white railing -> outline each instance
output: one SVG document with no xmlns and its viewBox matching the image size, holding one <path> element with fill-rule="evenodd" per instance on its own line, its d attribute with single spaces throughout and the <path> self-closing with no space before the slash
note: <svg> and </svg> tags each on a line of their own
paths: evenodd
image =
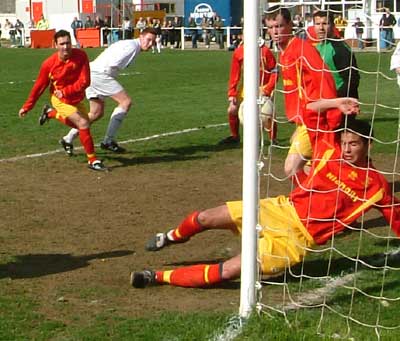
<svg viewBox="0 0 400 341">
<path fill-rule="evenodd" d="M 2 28 L 2 32 L 1 37 L 3 39 L 9 40 L 12 47 L 25 47 L 27 42 L 26 41 L 27 38 L 31 38 L 29 36 L 29 31 L 24 28 L 18 28 L 20 29 L 14 28 Z M 15 31 L 15 34 L 11 33 Z M 28 36 L 25 35 L 28 34 Z"/>
<path fill-rule="evenodd" d="M 185 50 L 185 45 L 181 42 L 184 42 L 186 37 L 190 37 L 191 35 L 189 32 L 196 30 L 198 31 L 197 37 L 197 41 L 203 39 L 202 34 L 205 29 L 198 27 L 166 27 L 161 29 L 164 31 L 180 31 L 179 37 L 181 44 L 180 49 Z M 115 36 L 115 32 L 123 32 L 123 29 L 119 27 L 115 27 L 109 28 L 102 27 L 100 31 L 100 45 L 104 47 L 107 42 L 104 41 L 104 37 L 103 32 L 107 30 L 111 31 L 111 43 L 119 40 L 119 37 L 113 37 L 113 33 Z M 224 36 L 224 43 L 226 47 L 231 46 L 231 33 L 237 31 L 241 31 L 243 27 L 223 27 L 224 33 L 223 38 Z M 208 33 L 212 36 L 210 40 L 211 42 L 212 37 L 216 37 L 214 33 L 215 30 L 212 26 L 207 28 Z M 139 29 L 135 28 L 134 27 L 133 32 L 137 34 L 139 33 Z M 212 41 L 213 43 L 217 43 L 213 40 Z"/>
<path fill-rule="evenodd" d="M 179 31 L 179 39 L 174 39 L 174 45 L 179 41 L 180 43 L 179 49 L 183 50 L 187 49 L 187 44 L 185 47 L 184 41 L 190 40 L 192 30 L 198 31 L 197 38 L 197 43 L 201 42 L 205 45 L 203 34 L 204 29 L 200 27 L 182 27 L 176 28 L 166 27 L 161 29 L 164 31 Z M 363 37 L 364 46 L 371 48 L 372 47 L 378 52 L 380 52 L 382 47 L 381 41 L 382 37 L 380 31 L 379 25 L 374 24 L 371 26 L 365 26 Z M 119 27 L 106 28 L 102 27 L 100 31 L 100 45 L 104 46 L 109 43 L 104 40 L 103 30 L 110 30 L 110 42 L 112 43 L 120 39 L 123 33 L 123 29 Z M 229 48 L 232 44 L 232 35 L 242 31 L 242 27 L 230 26 L 232 27 L 225 26 L 227 27 L 223 27 L 224 32 L 223 36 L 225 48 Z M 346 28 L 344 38 L 349 41 L 353 40 L 355 42 L 357 38 L 355 30 L 351 22 Z M 215 29 L 212 27 L 208 27 L 207 30 L 210 35 L 210 43 L 217 44 L 215 40 Z M 400 27 L 394 27 L 394 37 L 400 37 Z M 137 36 L 139 29 L 134 28 L 132 32 Z M 264 26 L 263 31 L 267 30 Z"/>
</svg>

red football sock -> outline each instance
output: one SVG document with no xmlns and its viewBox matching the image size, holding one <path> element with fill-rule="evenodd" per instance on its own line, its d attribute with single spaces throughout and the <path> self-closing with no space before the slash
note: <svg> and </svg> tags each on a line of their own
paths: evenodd
<svg viewBox="0 0 400 341">
<path fill-rule="evenodd" d="M 77 128 L 76 125 L 67 118 L 60 115 L 56 112 L 56 115 L 53 117 L 55 118 L 63 124 L 73 128 Z"/>
<path fill-rule="evenodd" d="M 55 109 L 51 109 L 51 111 L 47 112 L 48 119 L 49 118 L 56 118 L 57 114 L 57 111 Z"/>
<path fill-rule="evenodd" d="M 174 241 L 178 241 L 188 239 L 192 236 L 204 230 L 204 228 L 198 221 L 198 217 L 199 213 L 200 212 L 196 211 L 189 215 L 182 221 L 178 227 L 173 230 L 168 234 L 168 238 L 169 238 Z"/>
<path fill-rule="evenodd" d="M 89 128 L 85 128 L 87 129 L 79 129 L 79 137 L 82 145 L 87 155 L 88 161 L 91 163 L 96 160 L 96 157 L 94 149 L 94 145 L 92 137 Z"/>
<path fill-rule="evenodd" d="M 230 126 L 231 135 L 235 137 L 239 137 L 239 119 L 237 115 L 229 114 L 228 113 L 229 128 Z"/>
<path fill-rule="evenodd" d="M 223 281 L 222 276 L 222 266 L 223 263 L 213 264 L 209 265 L 203 264 L 179 268 L 174 270 L 164 271 L 156 271 L 156 282 L 161 284 L 162 283 L 167 283 L 171 285 L 185 287 L 203 287 L 208 285 L 212 285 Z"/>
</svg>

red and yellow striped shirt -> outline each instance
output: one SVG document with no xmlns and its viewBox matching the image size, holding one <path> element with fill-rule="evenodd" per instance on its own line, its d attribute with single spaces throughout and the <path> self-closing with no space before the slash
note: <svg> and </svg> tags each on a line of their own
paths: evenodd
<svg viewBox="0 0 400 341">
<path fill-rule="evenodd" d="M 275 88 L 275 85 L 278 79 L 278 72 L 276 68 L 276 61 L 274 56 L 270 50 L 267 46 L 263 45 L 260 49 L 260 87 L 262 91 L 262 95 L 271 96 L 271 94 Z M 240 93 L 242 86 L 238 87 L 241 80 L 242 69 L 244 57 L 243 43 L 234 51 L 232 58 L 229 81 L 228 86 L 228 97 L 237 97 L 242 94 Z"/>
<path fill-rule="evenodd" d="M 60 100 L 67 104 L 75 105 L 81 102 L 85 97 L 85 90 L 90 84 L 90 70 L 88 57 L 84 51 L 77 49 L 72 49 L 71 57 L 65 61 L 63 61 L 59 58 L 58 53 L 55 53 L 45 60 L 42 64 L 38 76 L 26 102 L 24 104 L 22 108 L 26 111 L 30 111 L 34 106 L 47 87 L 50 85 L 50 95 L 56 90 L 62 90 L 63 96 Z"/>
<path fill-rule="evenodd" d="M 303 117 L 306 110 L 307 103 L 321 99 L 336 98 L 336 93 L 335 82 L 328 68 L 321 58 L 318 52 L 308 41 L 295 37 L 290 42 L 285 50 L 281 52 L 279 59 L 283 81 L 283 87 L 285 99 L 285 109 L 288 120 L 297 123 L 303 123 Z"/>
<path fill-rule="evenodd" d="M 394 232 L 400 237 L 400 202 L 392 195 L 390 187 L 384 176 L 375 169 L 371 163 L 365 168 L 359 168 L 341 159 L 341 148 L 339 138 L 339 134 L 328 130 L 328 124 L 325 118 L 315 113 L 308 112 L 305 120 L 309 135 L 314 135 L 314 149 L 313 164 L 309 176 L 301 185 L 291 192 L 290 197 L 299 217 L 317 244 L 324 244 L 333 235 L 343 231 L 361 215 L 373 207 L 380 210 Z M 320 130 L 316 130 L 317 126 Z"/>
</svg>

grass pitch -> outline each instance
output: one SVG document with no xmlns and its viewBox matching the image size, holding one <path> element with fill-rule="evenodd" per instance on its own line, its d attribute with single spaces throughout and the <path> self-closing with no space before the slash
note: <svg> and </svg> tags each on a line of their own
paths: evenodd
<svg viewBox="0 0 400 341">
<path fill-rule="evenodd" d="M 227 302 L 225 312 L 213 312 L 204 307 L 197 312 L 178 313 L 174 310 L 161 313 L 155 311 L 150 319 L 148 310 L 141 318 L 130 318 L 108 310 L 100 310 L 96 316 L 77 317 L 67 308 L 59 308 L 59 316 L 47 314 L 44 308 L 50 302 L 41 302 L 37 284 L 32 286 L 29 279 L 11 279 L 9 275 L 10 264 L 19 264 L 19 259 L 13 251 L 13 227 L 4 225 L 0 229 L 0 243 L 4 246 L 0 256 L 0 340 L 96 340 L 105 339 L 122 340 L 206 340 L 223 331 L 232 312 L 238 310 Z M 226 93 L 231 53 L 223 51 L 165 51 L 160 55 L 143 52 L 134 66 L 127 69 L 120 77 L 120 81 L 132 96 L 134 104 L 119 134 L 119 141 L 137 139 L 182 130 L 226 123 Z M 58 141 L 67 129 L 56 121 L 40 127 L 37 122 L 38 114 L 47 97 L 43 95 L 32 112 L 23 120 L 19 119 L 17 113 L 26 98 L 36 76 L 41 62 L 52 50 L 0 49 L 1 76 L 0 99 L 0 133 L 1 139 L 0 160 L 59 149 Z M 357 56 L 362 75 L 360 93 L 364 118 L 373 119 L 376 138 L 374 149 L 388 169 L 395 169 L 398 144 L 392 142 L 399 139 L 398 88 L 389 69 L 389 54 L 362 53 Z M 136 159 L 130 162 L 124 161 L 127 167 L 154 163 L 154 167 L 164 167 L 167 182 L 184 165 L 190 171 L 196 161 L 204 159 L 211 169 L 203 175 L 212 182 L 217 142 L 228 134 L 228 127 L 222 126 L 130 144 Z M 290 328 L 278 314 L 275 318 L 253 317 L 238 340 L 274 339 L 279 340 L 322 339 L 316 335 L 316 322 L 320 317 L 320 311 L 307 310 L 288 313 L 288 320 L 295 321 Z M 337 310 L 350 316 L 349 297 L 355 295 L 355 301 L 362 303 L 354 309 L 367 311 L 365 321 L 373 324 L 376 311 L 381 310 L 385 325 L 398 326 L 397 312 L 399 307 L 397 300 L 386 305 L 342 289 L 333 296 L 332 301 Z M 376 338 L 373 330 L 356 325 L 327 311 L 324 323 L 326 339 L 343 332 L 347 325 L 351 326 L 350 336 L 365 340 Z M 73 293 L 81 298 L 97 295 L 111 298 L 119 292 L 112 284 L 104 289 L 90 282 L 84 292 L 74 286 L 62 288 L 64 294 Z M 383 274 L 367 270 L 359 281 L 362 289 L 374 294 L 381 285 Z M 14 201 L 14 196 L 2 194 L 0 200 L 2 214 L 22 214 L 25 203 Z M 96 142 L 100 141 L 105 131 L 113 105 L 108 101 L 105 118 L 94 124 L 92 131 Z M 50 160 L 54 159 L 54 167 L 60 162 L 73 162 L 67 166 L 81 169 L 85 164 L 85 156 L 81 154 L 72 160 L 63 160 L 60 155 L 45 157 Z M 381 254 L 385 246 L 368 239 L 361 253 L 366 257 Z M 338 241 L 346 254 L 357 253 L 359 240 L 355 237 Z M 398 278 L 391 273 L 385 280 L 390 297 L 399 297 Z M 286 145 L 293 127 L 282 123 L 279 128 L 279 143 Z M 31 221 L 32 233 L 25 237 L 34 239 L 34 234 L 46 236 L 46 232 L 36 228 L 42 222 L 33 214 Z M 217 151 L 228 163 L 240 158 L 240 150 Z M 336 273 L 350 271 L 352 265 L 335 256 Z M 105 152 L 101 157 L 118 172 L 120 160 Z M 278 94 L 278 120 L 284 122 L 282 100 Z M 41 162 L 39 157 L 32 162 L 24 161 L 32 173 Z M 397 330 L 382 331 L 384 339 L 396 339 Z M 178 300 L 182 291 L 175 288 L 164 289 Z M 100 53 L 100 49 L 87 49 L 91 60 Z M 2 182 L 3 193 L 16 184 Z M 312 288 L 319 285 L 306 280 L 301 286 Z M 194 194 L 183 198 L 188 207 L 194 199 Z M 40 253 L 33 244 L 25 253 Z M 0 163 L 0 175 L 11 168 Z M 288 285 L 294 290 L 300 285 L 293 279 Z M 282 162 L 284 151 L 278 152 L 277 163 Z M 152 220 L 150 213 L 142 212 L 145 220 Z M 57 248 L 49 238 L 48 250 Z M 188 293 L 198 294 L 197 290 L 185 289 Z M 35 199 L 40 198 L 40 193 L 31 193 Z M 195 190 L 208 191 L 207 185 Z M 399 179 L 395 176 L 388 180 L 395 182 Z M 321 264 L 319 259 L 315 256 L 315 264 Z M 55 171 L 50 167 L 49 174 Z"/>
</svg>

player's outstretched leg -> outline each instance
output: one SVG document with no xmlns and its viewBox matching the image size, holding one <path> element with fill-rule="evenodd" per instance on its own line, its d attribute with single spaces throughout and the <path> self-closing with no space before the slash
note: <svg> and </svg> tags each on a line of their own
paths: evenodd
<svg viewBox="0 0 400 341">
<path fill-rule="evenodd" d="M 199 212 L 195 211 L 186 217 L 176 229 L 172 229 L 165 233 L 158 233 L 149 240 L 146 245 L 146 251 L 158 251 L 167 246 L 176 243 L 180 243 L 185 242 L 190 239 L 190 237 L 204 230 L 204 227 L 200 224 L 198 220 Z"/>
<path fill-rule="evenodd" d="M 223 262 L 212 264 L 200 264 L 182 267 L 171 270 L 157 271 L 147 270 L 131 273 L 130 282 L 133 287 L 138 288 L 144 288 L 145 286 L 167 284 L 176 286 L 193 288 L 200 287 L 205 287 L 221 283 L 224 281 L 236 279 L 240 277 L 241 265 L 241 255 L 239 254 Z"/>
<path fill-rule="evenodd" d="M 198 287 L 204 287 L 222 282 L 224 280 L 222 276 L 223 267 L 223 263 L 219 263 L 217 264 L 201 264 L 178 268 L 173 270 L 159 271 L 147 270 L 131 273 L 130 282 L 133 287 L 138 288 L 144 288 L 151 285 L 156 285 L 167 284 L 176 286 L 193 288 Z"/>
</svg>

